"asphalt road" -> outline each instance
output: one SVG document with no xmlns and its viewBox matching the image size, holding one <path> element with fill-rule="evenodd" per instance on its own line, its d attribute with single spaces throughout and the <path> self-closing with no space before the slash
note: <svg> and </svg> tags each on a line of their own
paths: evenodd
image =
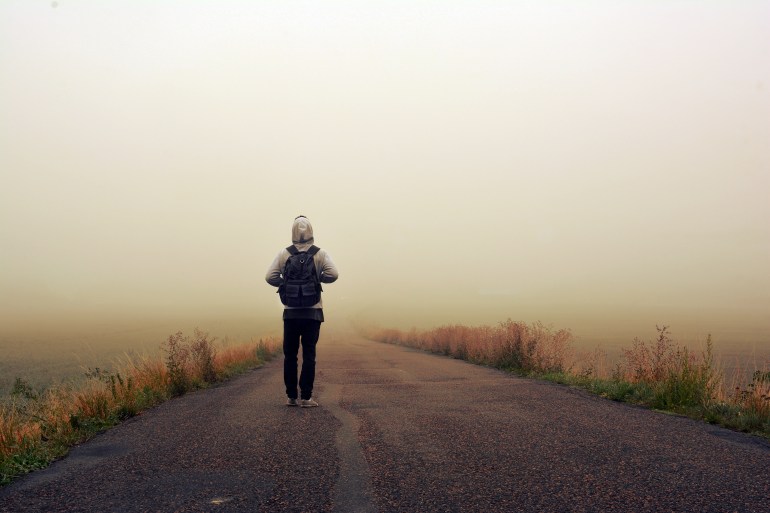
<svg viewBox="0 0 770 513">
<path fill-rule="evenodd" d="M 31 474 L 0 490 L 0 511 L 175 512 L 201 511 L 234 512 L 278 511 L 425 512 L 442 511 L 625 512 L 672 511 L 715 512 L 770 512 L 770 443 L 687 419 L 608 401 L 563 386 L 517 378 L 499 371 L 322 329 L 319 345 L 316 396 L 322 407 L 303 409 L 284 406 L 281 359 L 223 385 L 172 400 L 121 425 L 72 450 L 69 456 L 46 470 Z"/>
</svg>

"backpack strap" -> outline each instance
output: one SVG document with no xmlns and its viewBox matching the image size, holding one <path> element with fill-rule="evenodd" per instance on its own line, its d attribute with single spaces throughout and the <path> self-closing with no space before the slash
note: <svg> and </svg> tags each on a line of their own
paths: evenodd
<svg viewBox="0 0 770 513">
<path fill-rule="evenodd" d="M 299 252 L 294 245 L 292 245 L 286 248 L 286 249 L 291 255 L 295 255 L 299 253 Z"/>
<path fill-rule="evenodd" d="M 319 276 L 317 273 L 319 272 L 317 266 L 314 261 L 314 267 L 317 271 L 313 275 L 314 281 L 319 291 L 323 291 L 321 284 Z M 314 245 L 310 245 L 312 246 L 307 250 L 307 254 L 312 258 L 320 251 L 320 248 Z"/>
</svg>

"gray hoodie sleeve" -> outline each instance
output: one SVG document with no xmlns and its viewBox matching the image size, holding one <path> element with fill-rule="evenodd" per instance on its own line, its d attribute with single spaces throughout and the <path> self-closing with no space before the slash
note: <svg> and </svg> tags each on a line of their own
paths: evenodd
<svg viewBox="0 0 770 513">
<path fill-rule="evenodd" d="M 281 264 L 282 257 L 285 250 L 282 250 L 276 257 L 268 269 L 265 278 L 267 283 L 275 287 L 279 287 L 283 283 Z"/>
<path fill-rule="evenodd" d="M 319 278 L 322 283 L 331 283 L 337 280 L 339 275 L 338 270 L 332 260 L 329 254 L 324 251 L 323 262 L 321 263 L 320 278 Z"/>
</svg>

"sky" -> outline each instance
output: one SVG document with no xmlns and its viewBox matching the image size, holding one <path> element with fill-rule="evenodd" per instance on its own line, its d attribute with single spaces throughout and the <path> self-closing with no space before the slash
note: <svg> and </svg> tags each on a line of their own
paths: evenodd
<svg viewBox="0 0 770 513">
<path fill-rule="evenodd" d="M 313 222 L 317 244 L 328 251 L 340 270 L 340 281 L 325 288 L 325 314 L 330 323 L 353 321 L 400 327 L 540 320 L 588 338 L 655 335 L 655 324 L 670 324 L 674 334 L 719 334 L 724 342 L 770 345 L 770 1 L 327 1 L 4 1 L 0 3 L 0 324 L 7 333 L 33 333 L 47 326 L 63 333 L 70 324 L 107 323 L 124 319 L 280 319 L 281 305 L 263 275 L 278 251 L 290 243 L 291 222 L 301 213 Z"/>
</svg>

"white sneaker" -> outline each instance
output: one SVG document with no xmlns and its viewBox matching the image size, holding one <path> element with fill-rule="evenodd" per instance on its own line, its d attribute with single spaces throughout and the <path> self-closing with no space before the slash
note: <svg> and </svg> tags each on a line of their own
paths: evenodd
<svg viewBox="0 0 770 513">
<path fill-rule="evenodd" d="M 288 398 L 287 401 L 286 405 L 289 406 L 298 406 L 299 404 L 298 399 L 294 398 Z"/>
<path fill-rule="evenodd" d="M 318 407 L 319 405 L 316 401 L 311 398 L 306 400 L 304 399 L 300 400 L 300 407 L 304 408 L 313 407 Z"/>
</svg>

